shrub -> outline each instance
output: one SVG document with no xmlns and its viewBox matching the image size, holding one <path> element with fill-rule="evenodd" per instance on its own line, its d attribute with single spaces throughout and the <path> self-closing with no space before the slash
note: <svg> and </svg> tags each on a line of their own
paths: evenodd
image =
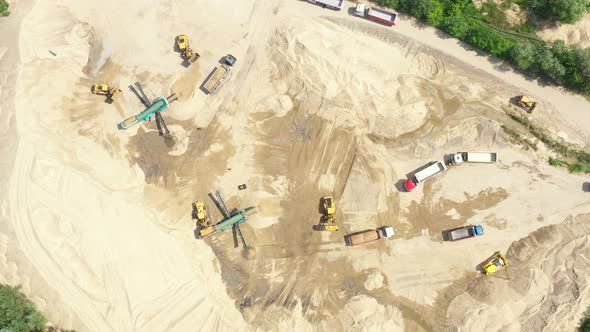
<svg viewBox="0 0 590 332">
<path fill-rule="evenodd" d="M 8 10 L 9 5 L 8 4 L 6 0 L 0 0 L 0 15 L 4 16 L 8 16 L 10 13 Z"/>
<path fill-rule="evenodd" d="M 34 304 L 30 302 L 22 292 L 20 292 L 19 288 L 5 285 L 0 285 L 0 331 L 19 332 L 41 331 L 46 323 L 46 319 L 38 312 Z"/>
<path fill-rule="evenodd" d="M 590 0 L 529 0 L 526 4 L 540 17 L 553 21 L 559 21 L 565 23 L 573 23 L 580 19 L 583 14 L 588 11 L 590 4 Z"/>
<path fill-rule="evenodd" d="M 535 63 L 536 59 L 536 49 L 534 45 L 528 44 L 518 44 L 513 47 L 510 52 L 510 57 L 512 62 L 520 69 L 525 70 L 531 67 Z"/>
</svg>

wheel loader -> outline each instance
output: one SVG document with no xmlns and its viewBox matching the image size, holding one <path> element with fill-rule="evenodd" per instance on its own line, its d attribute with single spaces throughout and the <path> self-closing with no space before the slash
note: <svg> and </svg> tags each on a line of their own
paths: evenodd
<svg viewBox="0 0 590 332">
<path fill-rule="evenodd" d="M 121 91 L 117 88 L 113 88 L 108 85 L 109 84 L 101 83 L 97 83 L 99 84 L 94 84 L 92 88 L 92 93 L 98 95 L 104 95 L 108 97 L 106 98 L 113 100 L 114 96 Z"/>
<path fill-rule="evenodd" d="M 209 217 L 207 216 L 207 212 L 203 201 L 197 201 L 193 204 L 196 211 L 196 218 L 199 225 L 199 236 L 203 237 L 213 232 L 213 228 L 211 225 Z"/>
<path fill-rule="evenodd" d="M 324 216 L 322 224 L 324 230 L 331 231 L 337 231 L 338 227 L 335 222 L 336 220 L 335 214 L 336 208 L 334 200 L 332 196 L 327 196 L 322 198 L 323 202 L 324 212 Z"/>
<path fill-rule="evenodd" d="M 490 257 L 482 264 L 482 268 L 485 275 L 490 275 L 492 274 L 501 268 L 506 266 L 508 265 L 508 261 L 506 259 L 500 252 L 496 252 Z"/>
<path fill-rule="evenodd" d="M 516 105 L 520 107 L 524 110 L 529 113 L 532 113 L 535 108 L 536 108 L 537 104 L 537 102 L 533 100 L 528 96 L 524 95 L 522 95 L 516 97 Z"/>
<path fill-rule="evenodd" d="M 181 53 L 182 57 L 190 63 L 192 63 L 196 61 L 200 56 L 197 52 L 195 52 L 191 49 L 189 45 L 189 41 L 187 35 L 182 34 L 184 35 L 181 35 L 177 36 L 176 40 L 177 46 Z"/>
</svg>

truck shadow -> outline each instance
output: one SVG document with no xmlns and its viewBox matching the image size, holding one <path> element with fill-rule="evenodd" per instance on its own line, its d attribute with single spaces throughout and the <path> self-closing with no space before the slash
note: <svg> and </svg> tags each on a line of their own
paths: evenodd
<svg viewBox="0 0 590 332">
<path fill-rule="evenodd" d="M 590 192 L 590 182 L 584 182 L 582 185 L 582 191 L 585 192 Z"/>
<path fill-rule="evenodd" d="M 445 154 L 443 157 L 443 161 L 445 164 L 446 165 L 452 165 L 453 161 L 453 155 L 455 154 Z"/>
<path fill-rule="evenodd" d="M 405 189 L 404 184 L 410 177 L 409 175 L 405 175 L 408 177 L 406 179 L 402 179 L 398 180 L 395 184 L 396 189 L 400 192 L 409 192 Z"/>
</svg>

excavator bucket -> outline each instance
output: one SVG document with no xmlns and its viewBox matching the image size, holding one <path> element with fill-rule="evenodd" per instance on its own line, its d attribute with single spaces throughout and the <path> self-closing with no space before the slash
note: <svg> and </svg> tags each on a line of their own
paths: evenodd
<svg viewBox="0 0 590 332">
<path fill-rule="evenodd" d="M 325 225 L 324 228 L 327 231 L 338 231 L 338 226 L 336 225 Z"/>
<path fill-rule="evenodd" d="M 199 234 L 202 238 L 213 233 L 214 229 L 213 227 L 208 227 L 200 230 Z"/>
</svg>

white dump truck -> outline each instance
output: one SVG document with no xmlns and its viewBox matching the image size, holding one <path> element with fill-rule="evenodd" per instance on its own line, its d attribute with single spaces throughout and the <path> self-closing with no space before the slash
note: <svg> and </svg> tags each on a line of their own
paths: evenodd
<svg viewBox="0 0 590 332">
<path fill-rule="evenodd" d="M 464 162 L 475 163 L 497 163 L 498 159 L 497 153 L 489 152 L 461 152 L 453 155 L 451 162 L 456 165 L 460 164 Z"/>
<path fill-rule="evenodd" d="M 224 63 L 214 69 L 214 70 L 208 78 L 203 84 L 203 89 L 209 94 L 213 94 L 217 89 L 231 74 L 232 67 L 235 63 L 237 61 L 235 57 L 229 54 L 224 57 Z"/>
<path fill-rule="evenodd" d="M 364 17 L 371 20 L 390 26 L 396 25 L 395 24 L 396 19 L 398 14 L 376 7 L 372 7 L 365 4 L 358 4 L 354 12 L 355 16 Z"/>
<path fill-rule="evenodd" d="M 336 10 L 341 10 L 343 6 L 344 0 L 307 0 L 307 2 L 320 5 L 321 6 L 325 8 L 330 8 Z"/>
<path fill-rule="evenodd" d="M 438 161 L 433 161 L 428 164 L 428 166 L 421 170 L 417 172 L 409 179 L 404 183 L 404 186 L 407 191 L 412 191 L 418 184 L 423 182 L 445 171 L 446 169 L 444 162 Z"/>
</svg>

